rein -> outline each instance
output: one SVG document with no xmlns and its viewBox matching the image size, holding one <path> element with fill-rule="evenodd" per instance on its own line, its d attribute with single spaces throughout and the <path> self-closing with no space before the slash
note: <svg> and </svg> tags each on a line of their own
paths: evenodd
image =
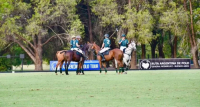
<svg viewBox="0 0 200 107">
<path fill-rule="evenodd" d="M 92 48 L 92 52 L 94 56 L 98 56 L 95 54 L 95 50 L 93 49 Z"/>
<path fill-rule="evenodd" d="M 129 52 L 129 50 L 131 50 L 131 54 L 130 55 L 125 52 L 124 55 L 125 54 L 126 54 L 130 56 L 131 56 L 132 52 L 134 49 L 132 48 L 128 49 L 127 47 L 125 50 L 126 51 L 127 48 Z M 133 46 L 132 43 L 131 46 Z"/>
</svg>

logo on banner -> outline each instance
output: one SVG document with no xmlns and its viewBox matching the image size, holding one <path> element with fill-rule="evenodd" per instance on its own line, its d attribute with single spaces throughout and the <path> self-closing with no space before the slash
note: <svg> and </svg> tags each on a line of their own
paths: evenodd
<svg viewBox="0 0 200 107">
<path fill-rule="evenodd" d="M 148 60 L 142 60 L 140 63 L 140 69 L 151 69 L 151 62 Z"/>
</svg>

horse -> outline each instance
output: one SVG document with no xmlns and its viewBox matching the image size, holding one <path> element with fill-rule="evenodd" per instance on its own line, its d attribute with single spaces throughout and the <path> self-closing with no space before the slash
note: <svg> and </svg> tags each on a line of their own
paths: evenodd
<svg viewBox="0 0 200 107">
<path fill-rule="evenodd" d="M 75 72 L 79 74 L 80 68 L 83 69 L 82 65 L 83 65 L 85 59 L 83 58 L 82 57 L 83 62 L 82 60 L 81 65 L 79 65 L 79 61 L 81 60 L 81 56 L 79 55 L 77 55 L 77 51 L 65 50 L 60 50 L 62 51 L 57 51 L 56 56 L 58 60 L 58 63 L 57 63 L 55 72 L 57 76 L 57 69 L 60 64 L 60 72 L 63 76 L 62 71 L 62 67 L 64 60 L 65 62 L 65 72 L 67 76 L 68 74 L 68 68 L 70 64 L 71 60 L 72 61 L 78 62 L 77 71 Z M 83 49 L 83 53 L 84 51 L 87 56 L 88 54 L 88 50 L 89 46 L 86 44 L 84 44 L 81 48 L 82 51 Z M 83 70 L 82 73 L 84 74 Z M 66 66 L 67 64 L 67 68 Z M 80 66 L 82 67 L 79 67 Z"/>
<path fill-rule="evenodd" d="M 130 66 L 131 59 L 131 55 L 133 50 L 136 50 L 136 45 L 134 41 L 130 41 L 132 42 L 127 46 L 129 47 L 125 48 L 124 53 L 123 62 L 126 66 L 126 69 L 127 71 Z M 117 62 L 115 59 L 115 66 L 117 69 Z"/>
<path fill-rule="evenodd" d="M 110 61 L 111 60 L 116 59 L 117 63 L 119 66 L 120 67 L 119 72 L 120 73 L 121 71 L 124 72 L 123 65 L 123 53 L 120 49 L 116 48 L 111 50 L 110 51 L 108 55 L 104 55 L 106 61 Z M 96 54 L 98 54 L 101 49 L 100 48 L 95 42 L 93 43 L 88 43 L 90 42 L 86 43 L 90 46 L 89 47 L 88 51 L 94 50 Z M 100 66 L 100 75 L 102 71 L 101 68 L 102 70 L 102 65 L 105 70 L 105 74 L 107 73 L 106 64 L 106 63 L 101 61 L 102 59 L 100 55 L 97 55 L 97 59 L 98 59 Z M 117 72 L 117 67 L 116 70 Z"/>
</svg>

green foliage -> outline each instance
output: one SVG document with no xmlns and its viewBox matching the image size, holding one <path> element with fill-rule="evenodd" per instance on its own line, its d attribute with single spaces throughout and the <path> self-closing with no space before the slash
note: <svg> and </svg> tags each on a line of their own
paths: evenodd
<svg viewBox="0 0 200 107">
<path fill-rule="evenodd" d="M 169 9 L 163 11 L 165 12 L 162 12 L 162 16 L 160 18 L 159 23 L 160 25 L 158 26 L 166 31 L 170 31 L 176 36 L 181 36 L 185 34 L 186 34 L 187 31 L 186 30 L 187 24 L 189 20 L 188 14 L 184 9 L 182 6 L 178 7 L 177 9 L 176 4 L 175 2 L 169 2 Z"/>
<path fill-rule="evenodd" d="M 106 26 L 111 24 L 112 25 L 119 25 L 121 24 L 123 20 L 121 20 L 125 17 L 122 15 L 118 14 L 117 7 L 118 9 L 117 5 L 118 6 L 116 2 L 114 1 L 116 0 L 96 0 L 90 3 L 91 6 L 92 4 L 92 12 L 93 12 L 97 15 L 98 15 L 101 20 L 101 26 Z"/>
<path fill-rule="evenodd" d="M 0 27 L 0 40 L 1 38 L 0 44 L 4 45 L 7 43 L 11 42 L 15 42 L 19 44 L 32 59 L 35 62 L 36 49 L 38 46 L 42 46 L 43 43 L 49 42 L 48 39 L 54 35 L 57 35 L 58 38 L 60 38 L 56 40 L 62 40 L 62 44 L 63 42 L 62 38 L 70 39 L 69 37 L 72 35 L 79 35 L 84 36 L 84 27 L 80 20 L 78 15 L 76 13 L 76 6 L 79 1 L 75 0 L 55 0 L 57 1 L 49 0 L 31 0 L 28 2 L 12 0 L 6 2 L 3 0 L 1 5 L 0 12 L 1 12 L 0 17 L 3 19 L 0 19 L 1 22 Z M 59 34 L 63 37 L 58 36 Z M 57 30 L 53 29 L 56 28 Z"/>
<path fill-rule="evenodd" d="M 137 41 L 144 44 L 148 43 L 152 39 L 152 35 L 153 23 L 154 23 L 153 18 L 150 14 L 148 10 L 140 10 L 138 13 L 135 8 L 131 8 L 133 9 L 128 9 L 125 15 L 126 19 L 125 23 L 123 25 L 124 28 L 128 28 L 129 29 L 127 35 L 130 38 L 136 38 Z"/>
<path fill-rule="evenodd" d="M 11 69 L 11 67 L 10 60 L 9 62 L 7 58 L 0 58 L 0 71 L 7 71 Z"/>
<path fill-rule="evenodd" d="M 84 32 L 84 27 L 80 20 L 78 19 L 74 21 L 73 21 L 69 30 L 68 31 L 70 35 L 81 35 L 83 38 Z"/>
<path fill-rule="evenodd" d="M 200 7 L 194 10 L 194 16 L 193 14 L 194 18 L 194 26 L 197 36 L 198 34 L 198 39 L 200 36 Z"/>
</svg>

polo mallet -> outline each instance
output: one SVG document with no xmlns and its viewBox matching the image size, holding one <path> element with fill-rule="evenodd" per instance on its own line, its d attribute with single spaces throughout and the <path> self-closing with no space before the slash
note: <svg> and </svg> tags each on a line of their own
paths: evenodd
<svg viewBox="0 0 200 107">
<path fill-rule="evenodd" d="M 111 38 L 115 33 L 116 32 L 118 32 L 118 29 L 116 28 L 115 32 L 113 32 L 113 34 L 108 38 Z"/>
</svg>

